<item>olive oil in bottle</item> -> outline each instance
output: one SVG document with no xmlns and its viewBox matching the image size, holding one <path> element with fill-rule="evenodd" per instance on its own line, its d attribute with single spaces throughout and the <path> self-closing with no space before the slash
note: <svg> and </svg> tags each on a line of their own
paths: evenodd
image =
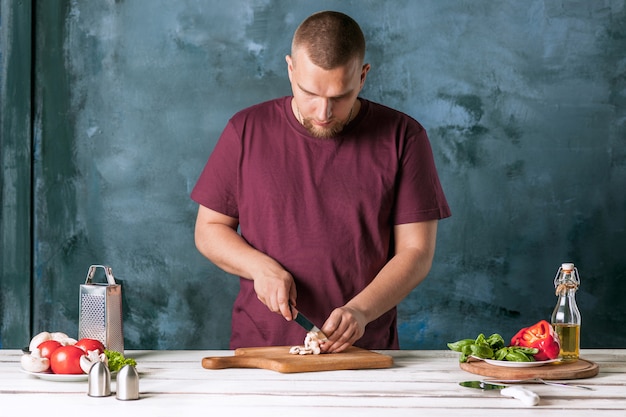
<svg viewBox="0 0 626 417">
<path fill-rule="evenodd" d="M 573 360 L 579 358 L 580 325 L 556 323 L 558 324 L 552 324 L 560 340 L 560 357 L 564 360 Z"/>
<path fill-rule="evenodd" d="M 551 321 L 552 325 L 560 340 L 560 358 L 564 361 L 574 361 L 578 359 L 580 347 L 580 337 L 581 315 L 576 302 L 575 295 L 580 283 L 578 272 L 573 263 L 563 263 L 557 272 L 554 283 L 558 300 L 552 315 Z"/>
</svg>

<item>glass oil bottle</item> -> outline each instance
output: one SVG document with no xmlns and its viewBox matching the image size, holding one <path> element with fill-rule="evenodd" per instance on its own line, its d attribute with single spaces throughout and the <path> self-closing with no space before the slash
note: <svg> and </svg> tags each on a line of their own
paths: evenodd
<svg viewBox="0 0 626 417">
<path fill-rule="evenodd" d="M 560 356 L 562 361 L 573 361 L 577 360 L 579 356 L 580 344 L 581 315 L 576 302 L 575 294 L 580 284 L 580 281 L 577 269 L 573 263 L 563 263 L 555 276 L 554 283 L 558 300 L 551 317 L 551 323 L 560 340 Z"/>
</svg>

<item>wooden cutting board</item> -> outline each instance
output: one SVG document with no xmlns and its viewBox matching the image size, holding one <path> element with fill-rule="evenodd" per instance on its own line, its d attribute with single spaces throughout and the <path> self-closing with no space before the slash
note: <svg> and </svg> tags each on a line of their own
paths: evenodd
<svg viewBox="0 0 626 417">
<path fill-rule="evenodd" d="M 291 373 L 338 370 L 372 369 L 387 368 L 393 366 L 393 357 L 352 346 L 341 353 L 311 355 L 295 355 L 289 353 L 290 346 L 280 346 L 278 347 L 265 347 L 243 348 L 236 349 L 233 356 L 206 357 L 202 359 L 202 367 L 208 369 L 241 368 L 259 368 L 271 370 L 283 373 Z"/>
<path fill-rule="evenodd" d="M 461 369 L 475 374 L 503 380 L 511 380 L 540 378 L 548 380 L 556 380 L 575 379 L 590 378 L 596 376 L 599 372 L 599 366 L 595 363 L 581 358 L 573 362 L 555 362 L 536 367 L 528 367 L 520 368 L 492 365 L 480 360 L 472 360 L 460 364 Z"/>
</svg>

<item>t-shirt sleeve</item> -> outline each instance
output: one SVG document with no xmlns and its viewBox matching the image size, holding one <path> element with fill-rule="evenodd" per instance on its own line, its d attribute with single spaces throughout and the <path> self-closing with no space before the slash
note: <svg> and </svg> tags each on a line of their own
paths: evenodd
<svg viewBox="0 0 626 417">
<path fill-rule="evenodd" d="M 238 218 L 239 214 L 237 194 L 238 172 L 237 168 L 241 153 L 241 145 L 239 137 L 233 123 L 229 121 L 218 141 L 191 193 L 192 200 L 206 207 L 231 217 Z"/>
<path fill-rule="evenodd" d="M 400 168 L 398 176 L 395 210 L 394 224 L 400 224 L 441 219 L 451 216 L 451 212 L 442 188 L 436 168 L 431 146 L 425 129 L 417 123 L 408 128 L 401 155 Z"/>
</svg>

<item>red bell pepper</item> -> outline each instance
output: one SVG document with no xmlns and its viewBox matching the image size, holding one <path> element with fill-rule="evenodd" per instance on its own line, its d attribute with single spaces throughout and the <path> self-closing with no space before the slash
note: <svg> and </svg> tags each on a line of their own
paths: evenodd
<svg viewBox="0 0 626 417">
<path fill-rule="evenodd" d="M 546 320 L 542 320 L 534 325 L 520 330 L 511 340 L 510 346 L 519 346 L 539 349 L 539 352 L 533 356 L 536 360 L 541 361 L 558 358 L 560 353 L 560 344 L 558 336 L 550 324 Z"/>
</svg>

